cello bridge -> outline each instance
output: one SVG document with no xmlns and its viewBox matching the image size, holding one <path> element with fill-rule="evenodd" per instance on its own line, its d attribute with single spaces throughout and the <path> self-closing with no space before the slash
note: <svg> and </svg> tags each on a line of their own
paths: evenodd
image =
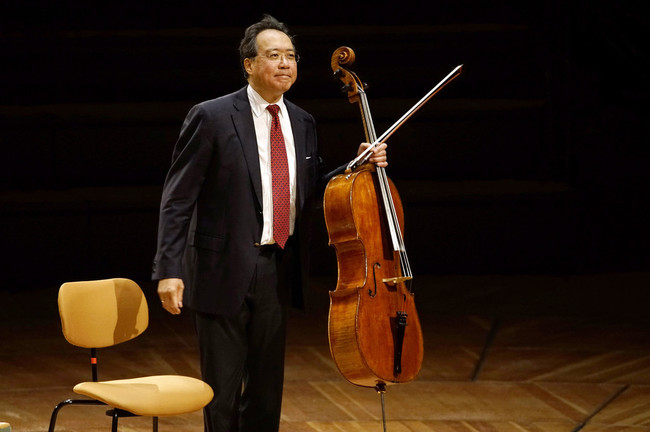
<svg viewBox="0 0 650 432">
<path fill-rule="evenodd" d="M 402 277 L 383 278 L 381 281 L 390 285 L 395 285 L 412 279 L 412 277 L 408 276 L 400 276 Z"/>
</svg>

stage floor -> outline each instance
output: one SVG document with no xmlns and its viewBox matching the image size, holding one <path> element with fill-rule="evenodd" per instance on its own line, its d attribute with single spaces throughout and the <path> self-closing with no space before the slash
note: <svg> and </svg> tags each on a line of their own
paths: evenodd
<svg viewBox="0 0 650 432">
<path fill-rule="evenodd" d="M 417 305 L 425 341 L 425 357 L 419 377 L 411 383 L 389 386 L 386 395 L 387 431 L 486 432 L 633 432 L 650 431 L 650 318 L 646 312 L 650 303 L 650 273 L 619 273 L 613 274 L 569 276 L 425 276 L 416 278 Z M 0 421 L 10 422 L 13 432 L 47 431 L 51 410 L 58 402 L 75 396 L 71 388 L 78 382 L 88 380 L 87 351 L 67 344 L 61 333 L 56 303 L 57 286 L 45 289 L 21 292 L 1 291 L 2 313 L 0 363 Z M 374 390 L 350 385 L 339 373 L 330 356 L 327 335 L 327 288 L 334 282 L 328 278 L 315 281 L 311 313 L 292 312 L 289 324 L 284 398 L 281 425 L 282 432 L 323 431 L 382 431 L 380 398 Z M 117 347 L 99 351 L 100 379 L 115 379 L 151 374 L 181 374 L 199 376 L 194 335 L 187 313 L 175 318 L 160 309 L 154 297 L 149 330 L 139 338 Z M 58 416 L 57 431 L 110 431 L 110 419 L 101 407 L 65 407 Z M 160 431 L 202 431 L 202 413 L 160 419 Z M 131 418 L 121 420 L 121 431 L 150 431 L 150 419 Z M 150 282 L 142 285 L 149 295 L 154 289 Z"/>
</svg>

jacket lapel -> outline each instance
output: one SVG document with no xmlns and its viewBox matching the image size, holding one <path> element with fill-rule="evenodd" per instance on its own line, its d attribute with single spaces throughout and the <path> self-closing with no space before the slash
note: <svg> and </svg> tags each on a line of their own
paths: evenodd
<svg viewBox="0 0 650 432">
<path fill-rule="evenodd" d="M 248 169 L 250 177 L 260 208 L 262 208 L 262 196 L 261 175 L 259 163 L 259 156 L 257 146 L 257 140 L 250 106 L 245 87 L 237 93 L 233 104 L 234 108 L 232 116 L 233 123 L 240 141 Z"/>
<path fill-rule="evenodd" d="M 305 122 L 300 112 L 297 111 L 292 104 L 285 99 L 285 104 L 289 113 L 294 141 L 296 159 L 297 205 L 298 207 L 303 201 L 303 191 L 305 183 L 305 166 L 306 150 L 307 130 Z"/>
</svg>

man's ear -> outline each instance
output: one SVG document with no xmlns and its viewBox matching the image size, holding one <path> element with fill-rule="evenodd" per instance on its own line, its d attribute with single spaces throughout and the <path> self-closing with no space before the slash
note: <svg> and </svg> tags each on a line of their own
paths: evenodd
<svg viewBox="0 0 650 432">
<path fill-rule="evenodd" d="M 252 71 L 252 62 L 250 58 L 245 58 L 243 64 L 244 64 L 244 68 L 249 75 Z"/>
</svg>

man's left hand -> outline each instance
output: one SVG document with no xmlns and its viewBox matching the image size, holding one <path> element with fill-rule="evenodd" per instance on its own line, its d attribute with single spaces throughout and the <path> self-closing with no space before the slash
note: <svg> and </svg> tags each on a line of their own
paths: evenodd
<svg viewBox="0 0 650 432">
<path fill-rule="evenodd" d="M 371 156 L 368 160 L 370 163 L 374 163 L 376 166 L 385 168 L 388 164 L 387 159 L 387 154 L 386 150 L 388 144 L 382 143 L 375 147 Z M 357 155 L 359 155 L 365 151 L 370 145 L 369 143 L 361 143 L 359 147 Z"/>
</svg>

